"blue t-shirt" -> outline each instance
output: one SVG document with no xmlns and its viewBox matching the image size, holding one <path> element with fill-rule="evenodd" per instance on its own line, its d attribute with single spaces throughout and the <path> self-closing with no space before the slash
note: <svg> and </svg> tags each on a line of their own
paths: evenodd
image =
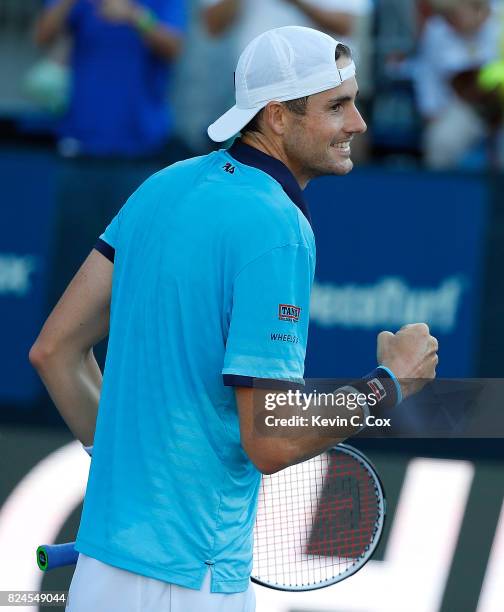
<svg viewBox="0 0 504 612">
<path fill-rule="evenodd" d="M 171 64 L 154 53 L 133 26 L 110 23 L 100 16 L 98 9 L 100 3 L 89 0 L 78 0 L 67 19 L 73 42 L 71 61 L 71 90 L 68 110 L 60 126 L 61 139 L 71 139 L 76 152 L 96 156 L 116 155 L 137 156 L 152 154 L 158 152 L 166 141 L 171 130 L 173 121 L 167 99 L 167 93 L 171 78 Z M 183 32 L 186 23 L 185 0 L 142 0 L 142 6 L 148 7 L 162 23 L 176 31 Z M 50 5 L 57 0 L 49 0 Z"/>
<path fill-rule="evenodd" d="M 233 385 L 246 386 L 255 378 L 302 381 L 309 319 L 309 301 L 315 263 L 314 237 L 300 190 L 291 173 L 281 162 L 238 142 L 232 148 L 175 164 L 152 176 L 131 197 L 102 236 L 96 247 L 114 262 L 109 343 L 96 430 L 94 452 L 76 549 L 105 563 L 157 579 L 199 590 L 207 570 L 212 567 L 212 592 L 232 593 L 247 590 L 252 563 L 252 538 L 260 475 L 240 445 L 240 429 Z"/>
</svg>

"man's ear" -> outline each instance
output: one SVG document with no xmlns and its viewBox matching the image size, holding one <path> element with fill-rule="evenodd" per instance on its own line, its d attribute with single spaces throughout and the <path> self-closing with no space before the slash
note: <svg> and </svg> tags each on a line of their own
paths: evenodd
<svg viewBox="0 0 504 612">
<path fill-rule="evenodd" d="M 286 128 L 287 120 L 286 113 L 288 112 L 286 108 L 282 103 L 275 101 L 268 103 L 264 109 L 263 114 L 263 121 L 274 134 L 278 136 L 283 135 Z"/>
</svg>

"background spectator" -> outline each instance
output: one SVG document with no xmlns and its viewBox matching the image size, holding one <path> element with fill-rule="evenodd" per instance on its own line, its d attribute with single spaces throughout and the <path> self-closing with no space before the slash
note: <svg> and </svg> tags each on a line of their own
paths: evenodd
<svg viewBox="0 0 504 612">
<path fill-rule="evenodd" d="M 418 105 L 425 122 L 423 145 L 425 160 L 428 166 L 435 169 L 452 168 L 474 160 L 474 154 L 482 143 L 492 141 L 500 126 L 500 114 L 493 111 L 494 105 L 491 97 L 479 90 L 477 83 L 481 67 L 497 58 L 499 53 L 499 40 L 502 27 L 490 0 L 430 0 L 435 14 L 427 19 L 420 43 L 416 82 Z"/>
<path fill-rule="evenodd" d="M 252 39 L 267 29 L 289 25 L 296 25 L 317 28 L 331 33 L 351 46 L 350 38 L 355 33 L 355 21 L 357 16 L 368 14 L 371 6 L 369 0 L 201 0 L 205 8 L 204 16 L 208 29 L 212 34 L 217 35 L 236 23 L 240 33 L 238 45 L 242 50 Z"/>
<path fill-rule="evenodd" d="M 56 281 L 50 292 L 50 305 L 54 304 L 79 265 L 91 249 L 102 230 L 140 183 L 161 167 L 186 156 L 186 149 L 172 137 L 174 119 L 166 97 L 171 83 L 173 62 L 180 52 L 186 18 L 183 0 L 144 0 L 139 4 L 124 0 L 49 0 L 36 25 L 36 41 L 41 45 L 49 44 L 64 32 L 70 35 L 72 47 L 70 55 L 71 83 L 67 110 L 59 127 L 59 149 L 66 161 L 62 165 L 58 191 L 56 237 L 53 272 Z"/>
<path fill-rule="evenodd" d="M 419 136 L 421 128 L 417 111 L 412 79 L 411 60 L 416 50 L 419 27 L 419 0 L 380 0 L 376 4 L 376 14 L 373 33 L 373 73 L 372 110 L 368 123 L 371 136 L 373 157 L 388 165 L 400 167 L 416 165 L 419 154 Z"/>
<path fill-rule="evenodd" d="M 214 145 L 207 135 L 207 126 L 229 106 L 234 92 L 232 77 L 233 67 L 226 78 L 220 78 L 226 69 L 229 70 L 237 52 L 236 41 L 236 28 L 230 27 L 217 36 L 210 34 L 202 17 L 201 0 L 188 0 L 189 16 L 189 23 L 182 54 L 177 63 L 171 100 L 175 113 L 177 134 L 189 147 L 195 155 L 208 152 Z"/>
<path fill-rule="evenodd" d="M 170 65 L 179 53 L 181 45 L 181 34 L 185 21 L 183 5 L 179 0 L 144 0 L 144 4 L 138 5 L 126 0 L 50 0 L 36 25 L 36 40 L 41 45 L 48 44 L 65 31 L 70 31 L 73 44 L 71 59 L 72 79 L 69 108 L 61 127 L 62 151 L 67 154 L 139 156 L 160 152 L 172 130 L 173 119 L 166 109 L 166 89 L 169 84 Z"/>
</svg>

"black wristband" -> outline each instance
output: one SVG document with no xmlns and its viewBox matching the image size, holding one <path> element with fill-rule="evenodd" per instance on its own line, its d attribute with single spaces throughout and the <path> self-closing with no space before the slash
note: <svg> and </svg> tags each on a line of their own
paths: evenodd
<svg viewBox="0 0 504 612">
<path fill-rule="evenodd" d="M 379 407 L 381 409 L 394 408 L 402 399 L 399 382 L 389 369 L 381 366 L 380 366 L 362 378 L 349 384 L 359 392 L 365 394 L 368 398 L 368 406 L 370 409 Z"/>
</svg>

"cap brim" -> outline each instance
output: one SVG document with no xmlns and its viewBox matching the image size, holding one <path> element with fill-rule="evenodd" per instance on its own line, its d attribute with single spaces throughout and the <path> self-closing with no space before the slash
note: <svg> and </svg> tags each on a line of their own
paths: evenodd
<svg viewBox="0 0 504 612">
<path fill-rule="evenodd" d="M 210 138 L 216 142 L 223 142 L 235 136 L 261 109 L 256 108 L 248 109 L 240 109 L 235 105 L 209 126 L 207 131 Z"/>
</svg>

